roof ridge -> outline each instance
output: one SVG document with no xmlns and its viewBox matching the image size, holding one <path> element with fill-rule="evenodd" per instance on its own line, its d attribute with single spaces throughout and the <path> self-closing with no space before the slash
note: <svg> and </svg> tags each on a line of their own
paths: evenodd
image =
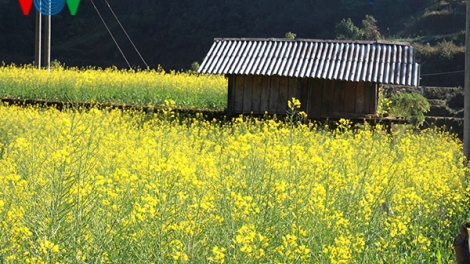
<svg viewBox="0 0 470 264">
<path fill-rule="evenodd" d="M 307 39 L 299 38 L 295 39 L 281 38 L 214 38 L 214 42 L 217 41 L 269 41 L 292 42 L 313 42 L 334 43 L 338 43 L 361 44 L 372 44 L 395 45 L 403 45 L 410 46 L 409 42 L 394 41 L 384 40 L 342 40 L 320 39 Z"/>
</svg>

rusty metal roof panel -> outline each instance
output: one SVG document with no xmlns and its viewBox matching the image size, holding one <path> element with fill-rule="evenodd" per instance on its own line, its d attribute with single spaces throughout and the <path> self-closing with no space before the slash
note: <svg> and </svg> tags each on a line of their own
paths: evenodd
<svg viewBox="0 0 470 264">
<path fill-rule="evenodd" d="M 415 86 L 419 85 L 420 73 L 420 65 L 416 63 L 414 48 L 407 43 L 384 41 L 352 41 L 330 40 L 298 39 L 278 39 L 272 38 L 264 39 L 242 38 L 232 39 L 215 39 L 213 44 L 201 65 L 199 71 L 201 73 L 279 76 L 307 78 L 314 78 L 360 82 L 373 82 L 386 84 L 410 85 Z"/>
</svg>

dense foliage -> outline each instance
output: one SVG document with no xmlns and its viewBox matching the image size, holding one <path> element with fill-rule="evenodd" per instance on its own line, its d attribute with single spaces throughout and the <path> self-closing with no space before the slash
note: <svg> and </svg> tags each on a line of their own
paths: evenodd
<svg viewBox="0 0 470 264">
<path fill-rule="evenodd" d="M 181 119 L 169 110 L 152 115 L 114 110 L 67 111 L 61 112 L 54 109 L 26 108 L 0 105 L 0 262 L 6 263 L 254 263 L 447 263 L 453 259 L 452 242 L 460 223 L 468 217 L 468 181 L 460 144 L 447 134 L 436 131 L 415 132 L 400 127 L 389 135 L 379 127 L 352 130 L 348 121 L 341 120 L 336 130 L 330 131 L 318 126 L 239 118 L 232 123 L 207 122 L 199 118 Z M 294 100 L 290 104 L 293 113 L 299 102 Z"/>
</svg>

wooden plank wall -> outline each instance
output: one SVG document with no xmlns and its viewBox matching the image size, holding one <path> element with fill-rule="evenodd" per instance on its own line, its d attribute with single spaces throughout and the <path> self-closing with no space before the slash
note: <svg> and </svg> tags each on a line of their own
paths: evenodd
<svg viewBox="0 0 470 264">
<path fill-rule="evenodd" d="M 310 95 L 311 96 L 306 99 L 311 102 L 311 104 L 307 113 L 311 118 L 321 117 L 322 111 L 323 108 L 327 108 L 327 104 L 322 101 L 323 95 L 323 81 L 319 79 L 309 79 L 308 84 L 308 90 L 310 91 Z"/>
<path fill-rule="evenodd" d="M 287 101 L 294 97 L 298 98 L 302 102 L 301 110 L 306 112 L 310 118 L 339 117 L 359 117 L 368 114 L 375 114 L 377 107 L 377 92 L 376 85 L 372 83 L 337 81 L 331 80 L 300 78 L 273 76 L 259 76 L 229 75 L 228 101 L 227 114 L 231 116 L 239 114 L 263 114 L 267 112 L 270 114 L 285 114 L 287 109 Z"/>
<path fill-rule="evenodd" d="M 375 114 L 377 109 L 377 92 L 376 85 L 373 83 L 340 81 L 316 79 L 310 79 L 308 85 L 308 89 L 311 90 L 312 96 L 309 97 L 312 104 L 307 113 L 310 118 L 323 118 L 327 117 L 334 118 L 338 118 L 342 117 L 346 118 L 363 117 L 369 114 Z"/>
<path fill-rule="evenodd" d="M 229 116 L 240 114 L 263 114 L 267 112 L 271 114 L 286 114 L 287 106 L 287 101 L 293 97 L 300 98 L 303 90 L 304 95 L 308 93 L 307 87 L 304 87 L 300 84 L 308 79 L 303 80 L 298 78 L 283 77 L 277 76 L 258 76 L 230 75 L 229 78 L 229 99 L 227 108 Z"/>
</svg>

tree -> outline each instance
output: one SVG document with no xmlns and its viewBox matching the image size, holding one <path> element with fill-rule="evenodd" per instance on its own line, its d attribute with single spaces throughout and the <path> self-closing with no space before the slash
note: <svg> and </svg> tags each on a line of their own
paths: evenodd
<svg viewBox="0 0 470 264">
<path fill-rule="evenodd" d="M 362 28 L 356 27 L 350 18 L 346 19 L 342 19 L 341 22 L 336 25 L 335 30 L 337 39 L 363 40 L 377 40 L 381 38 L 381 35 L 378 28 L 376 24 L 377 22 L 374 17 L 370 15 L 366 15 L 364 20 L 362 20 Z"/>
<path fill-rule="evenodd" d="M 363 38 L 364 33 L 361 29 L 354 25 L 354 24 L 350 18 L 346 19 L 342 19 L 340 23 L 339 23 L 335 26 L 336 38 L 337 39 L 341 39 L 343 40 L 348 39 L 355 40 L 359 40 Z"/>
<path fill-rule="evenodd" d="M 363 20 L 362 21 L 363 27 L 362 31 L 364 35 L 364 38 L 368 40 L 376 40 L 381 39 L 381 34 L 380 34 L 378 26 L 376 25 L 377 21 L 374 17 L 370 15 L 366 15 L 365 19 Z"/>
</svg>

